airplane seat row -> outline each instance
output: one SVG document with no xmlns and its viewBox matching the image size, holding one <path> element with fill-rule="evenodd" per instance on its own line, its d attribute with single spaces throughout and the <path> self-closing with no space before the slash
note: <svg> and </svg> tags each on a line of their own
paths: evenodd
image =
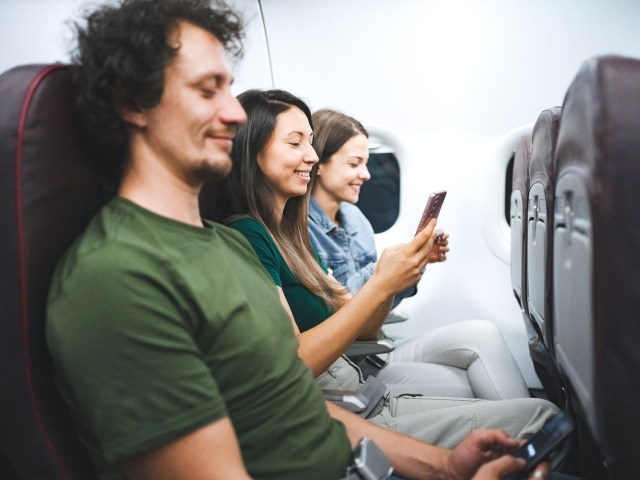
<svg viewBox="0 0 640 480">
<path fill-rule="evenodd" d="M 552 204 L 551 175 L 553 152 L 557 135 L 560 111 L 559 106 L 542 112 L 535 124 L 532 133 L 521 137 L 514 154 L 510 203 L 511 251 L 511 280 L 513 292 L 521 309 L 527 334 L 530 353 L 534 367 L 548 398 L 559 406 L 564 408 L 564 401 L 562 389 L 550 350 L 544 340 L 548 337 L 544 330 L 545 319 L 549 318 L 547 278 L 550 270 L 547 266 L 547 246 L 551 244 L 545 240 L 552 230 L 546 228 L 551 213 L 548 209 Z"/>
<path fill-rule="evenodd" d="M 640 418 L 635 410 L 640 394 L 640 353 L 637 346 L 640 341 L 640 322 L 636 319 L 640 300 L 640 271 L 637 253 L 640 248 L 640 210 L 635 199 L 640 178 L 640 61 L 616 56 L 601 56 L 585 62 L 567 91 L 563 105 L 542 112 L 533 130 L 529 175 L 527 222 L 523 222 L 525 244 L 515 246 L 517 252 L 525 250 L 526 262 L 513 268 L 525 270 L 520 303 L 527 328 L 548 353 L 546 366 L 551 376 L 540 380 L 552 399 L 575 416 L 579 434 L 581 464 L 588 478 L 626 479 L 635 477 L 640 468 Z M 532 348 L 531 355 L 536 367 L 541 363 L 539 352 Z"/>
</svg>

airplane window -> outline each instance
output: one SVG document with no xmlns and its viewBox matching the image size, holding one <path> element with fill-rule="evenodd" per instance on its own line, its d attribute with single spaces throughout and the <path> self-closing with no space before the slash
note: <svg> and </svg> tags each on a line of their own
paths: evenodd
<svg viewBox="0 0 640 480">
<path fill-rule="evenodd" d="M 507 222 L 510 226 L 510 201 L 512 185 L 513 169 L 514 166 L 515 152 L 510 158 L 510 159 L 506 169 L 505 187 L 504 204 L 504 214 Z"/>
<path fill-rule="evenodd" d="M 400 172 L 398 160 L 393 152 L 377 152 L 371 151 L 367 166 L 371 175 L 371 179 L 363 184 L 357 205 L 361 209 L 372 225 L 375 233 L 379 233 L 388 230 L 395 222 L 399 216 L 400 202 Z"/>
</svg>

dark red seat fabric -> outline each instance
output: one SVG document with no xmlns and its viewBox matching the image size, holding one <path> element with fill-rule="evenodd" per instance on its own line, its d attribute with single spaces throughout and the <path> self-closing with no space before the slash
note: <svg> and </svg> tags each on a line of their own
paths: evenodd
<svg viewBox="0 0 640 480">
<path fill-rule="evenodd" d="M 2 478 L 89 480 L 96 477 L 87 454 L 77 439 L 70 416 L 55 387 L 51 359 L 46 347 L 44 327 L 46 300 L 49 282 L 57 261 L 108 196 L 88 166 L 73 126 L 70 95 L 70 67 L 58 64 L 21 66 L 0 75 L 0 220 L 2 225 L 0 275 L 0 383 L 2 387 L 0 415 L 0 466 Z"/>
<path fill-rule="evenodd" d="M 637 409 L 640 402 L 640 76 L 640 61 L 616 56 L 607 56 L 592 59 L 584 63 L 568 90 L 563 105 L 556 152 L 557 180 L 555 198 L 553 278 L 555 356 L 560 371 L 568 385 L 571 402 L 578 416 L 584 420 L 604 456 L 612 479 L 637 478 L 640 467 L 640 416 Z"/>
</svg>

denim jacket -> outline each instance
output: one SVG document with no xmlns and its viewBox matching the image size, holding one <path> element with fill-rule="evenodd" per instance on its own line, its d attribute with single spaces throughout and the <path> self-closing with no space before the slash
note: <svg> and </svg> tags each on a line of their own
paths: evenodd
<svg viewBox="0 0 640 480">
<path fill-rule="evenodd" d="M 324 265 L 333 270 L 333 276 L 354 295 L 366 282 L 374 272 L 377 255 L 373 227 L 358 207 L 346 202 L 342 202 L 337 215 L 341 224 L 340 228 L 332 222 L 313 197 L 310 198 L 308 228 L 311 241 Z M 412 287 L 398 294 L 394 302 L 394 308 L 403 298 L 415 295 L 417 287 Z"/>
</svg>

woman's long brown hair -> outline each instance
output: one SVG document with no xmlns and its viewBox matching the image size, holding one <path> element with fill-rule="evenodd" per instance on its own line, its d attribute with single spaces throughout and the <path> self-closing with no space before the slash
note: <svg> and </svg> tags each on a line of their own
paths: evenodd
<svg viewBox="0 0 640 480">
<path fill-rule="evenodd" d="M 272 137 L 279 114 L 292 108 L 299 108 L 307 117 L 313 128 L 311 113 L 306 103 L 299 98 L 285 91 L 279 90 L 248 90 L 237 97 L 248 115 L 247 123 L 239 127 L 236 133 L 232 154 L 233 166 L 231 173 L 218 184 L 215 219 L 227 223 L 235 219 L 248 216 L 260 221 L 267 229 L 288 266 L 299 281 L 314 294 L 335 310 L 344 304 L 347 291 L 337 282 L 326 275 L 319 265 L 310 243 L 307 227 L 308 202 L 310 194 L 310 189 L 302 196 L 290 198 L 287 202 L 280 221 L 274 210 L 276 204 L 274 191 L 259 166 L 257 159 Z"/>
</svg>

